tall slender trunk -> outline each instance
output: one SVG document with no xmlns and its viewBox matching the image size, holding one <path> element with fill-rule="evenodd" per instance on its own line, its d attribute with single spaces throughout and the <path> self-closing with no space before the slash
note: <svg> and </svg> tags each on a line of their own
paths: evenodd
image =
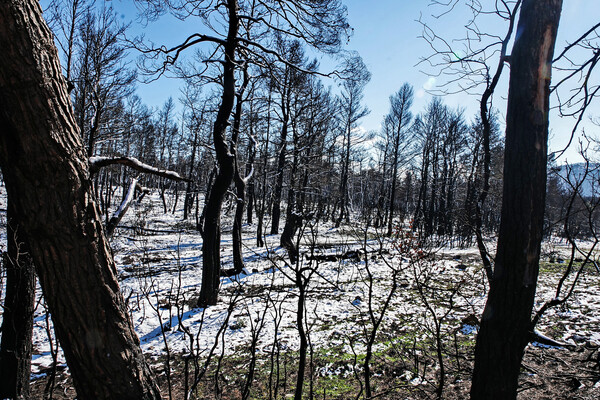
<svg viewBox="0 0 600 400">
<path fill-rule="evenodd" d="M 440 180 L 440 185 L 438 205 L 437 213 L 438 217 L 437 230 L 437 235 L 441 237 L 446 234 L 448 205 L 446 201 L 447 200 L 448 184 L 448 179 L 449 175 L 446 150 L 444 147 L 442 157 L 442 170 Z M 444 146 L 445 146 L 448 144 L 446 142 Z"/>
<path fill-rule="evenodd" d="M 234 156 L 234 177 L 233 177 L 236 193 L 236 208 L 234 218 L 232 238 L 233 252 L 233 273 L 238 274 L 242 272 L 244 268 L 242 249 L 242 226 L 245 202 L 247 181 L 240 171 L 237 157 L 240 132 L 241 120 L 243 104 L 243 96 L 249 82 L 249 76 L 245 67 L 243 73 L 244 76 L 242 84 L 236 95 L 237 100 L 234 118 L 233 130 L 231 144 L 231 151 Z"/>
<path fill-rule="evenodd" d="M 351 143 L 351 123 L 350 119 L 347 123 L 346 136 L 345 141 L 344 158 L 342 166 L 342 171 L 340 184 L 339 203 L 340 210 L 339 211 L 339 215 L 335 222 L 335 226 L 339 227 L 343 219 L 349 224 L 348 199 L 348 181 L 350 157 Z"/>
<path fill-rule="evenodd" d="M 194 128 L 194 135 L 192 145 L 192 151 L 190 161 L 190 169 L 188 175 L 188 181 L 186 187 L 186 191 L 184 203 L 184 211 L 183 220 L 187 220 L 190 211 L 191 211 L 193 203 L 193 183 L 192 179 L 195 166 L 195 160 L 197 151 L 198 141 L 198 131 L 199 127 Z M 204 109 L 199 120 L 203 121 L 203 117 Z"/>
<path fill-rule="evenodd" d="M 87 149 L 88 157 L 92 157 L 94 154 L 95 146 L 100 124 L 102 104 L 98 101 L 94 101 L 94 110 L 95 108 L 94 117 L 90 129 L 88 138 Z"/>
<path fill-rule="evenodd" d="M 392 177 L 392 181 L 390 193 L 389 208 L 389 217 L 387 231 L 387 236 L 391 236 L 393 229 L 393 219 L 395 204 L 395 198 L 397 181 L 398 167 L 398 155 L 400 143 L 400 130 L 402 127 L 402 121 L 400 118 L 398 131 L 394 141 L 394 153 L 393 160 Z"/>
<path fill-rule="evenodd" d="M 483 206 L 487 198 L 490 186 L 491 164 L 491 158 L 490 141 L 491 131 L 490 112 L 488 108 L 488 102 L 491 98 L 496 88 L 505 66 L 505 59 L 509 41 L 511 40 L 515 24 L 517 11 L 520 6 L 521 0 L 519 0 L 512 6 L 513 10 L 510 17 L 508 30 L 506 35 L 502 42 L 499 56 L 498 65 L 495 73 L 487 88 L 483 93 L 480 103 L 480 114 L 482 126 L 482 143 L 484 155 L 483 162 L 483 187 L 474 205 L 474 230 L 477 244 L 487 278 L 490 284 L 493 276 L 492 260 L 491 262 L 483 237 Z"/>
<path fill-rule="evenodd" d="M 300 339 L 300 344 L 298 360 L 298 370 L 294 395 L 294 400 L 302 400 L 302 396 L 305 377 L 307 352 L 308 348 L 308 341 L 304 318 L 305 315 L 307 280 L 303 275 L 300 269 L 298 269 L 295 274 L 295 284 L 299 291 L 299 295 L 297 304 L 296 323 Z"/>
<path fill-rule="evenodd" d="M 197 305 L 204 307 L 217 304 L 220 274 L 221 208 L 227 191 L 233 180 L 235 157 L 229 150 L 226 135 L 230 115 L 233 109 L 235 98 L 235 56 L 239 24 L 237 0 L 227 0 L 229 18 L 228 35 L 226 40 L 223 67 L 223 92 L 222 99 L 213 128 L 213 138 L 219 171 L 211 189 L 204 213 L 203 240 L 203 274 L 200 294 Z"/>
<path fill-rule="evenodd" d="M 436 202 L 438 198 L 438 186 L 439 182 L 438 165 L 438 147 L 432 140 L 431 145 L 431 172 L 432 170 L 430 196 L 428 200 L 427 210 L 425 213 L 425 236 L 428 237 L 432 235 L 434 231 L 435 224 L 437 221 L 436 214 Z"/>
<path fill-rule="evenodd" d="M 252 141 L 247 162 L 246 161 L 245 176 L 249 177 L 252 173 L 253 174 L 255 158 L 256 156 L 256 145 L 254 137 L 254 122 L 251 120 L 249 128 L 250 132 L 249 133 Z M 248 184 L 247 193 L 248 200 L 247 201 L 247 223 L 252 225 L 253 221 L 253 212 L 255 196 L 255 188 L 254 179 L 251 179 Z"/>
<path fill-rule="evenodd" d="M 298 249 L 294 241 L 294 237 L 299 227 L 302 217 L 296 211 L 296 193 L 295 189 L 296 183 L 296 175 L 298 167 L 298 145 L 296 136 L 294 133 L 294 145 L 292 165 L 292 169 L 290 175 L 290 180 L 288 189 L 288 193 L 286 215 L 286 220 L 280 240 L 280 245 L 287 250 L 292 264 L 295 264 L 298 259 Z"/>
<path fill-rule="evenodd" d="M 429 163 L 430 165 L 428 145 L 426 142 L 422 155 L 421 174 L 420 186 L 417 203 L 415 210 L 414 216 L 413 231 L 416 231 L 418 229 L 422 230 L 424 221 L 425 211 L 425 206 L 427 199 L 429 175 Z"/>
<path fill-rule="evenodd" d="M 264 217 L 267 206 L 266 198 L 267 196 L 267 180 L 268 158 L 268 152 L 270 135 L 271 117 L 271 102 L 272 98 L 271 92 L 269 92 L 267 116 L 266 138 L 264 144 L 264 148 L 262 160 L 263 167 L 262 172 L 261 186 L 262 188 L 260 200 L 260 204 L 257 205 L 257 219 L 258 217 L 256 237 L 257 235 L 257 247 L 264 247 L 263 232 Z"/>
<path fill-rule="evenodd" d="M 521 360 L 532 329 L 531 316 L 537 283 L 544 214 L 547 158 L 549 90 L 553 54 L 562 4 L 562 0 L 525 0 L 522 5 L 517 30 L 519 34 L 512 50 L 507 115 L 502 211 L 494 273 L 477 340 L 471 395 L 472 399 L 505 399 L 516 398 Z"/>
<path fill-rule="evenodd" d="M 280 222 L 281 210 L 281 206 L 280 206 L 282 194 L 286 151 L 286 145 L 289 121 L 288 121 L 287 117 L 284 117 L 281 133 L 281 142 L 278 155 L 277 176 L 273 199 L 272 212 L 272 217 L 271 234 L 277 234 Z"/>
<path fill-rule="evenodd" d="M 244 267 L 242 248 L 242 230 L 244 209 L 246 193 L 246 182 L 244 178 L 243 179 L 237 170 L 234 176 L 234 182 L 236 193 L 236 206 L 234 218 L 232 237 L 233 257 L 234 273 L 238 274 L 242 272 Z"/>
</svg>

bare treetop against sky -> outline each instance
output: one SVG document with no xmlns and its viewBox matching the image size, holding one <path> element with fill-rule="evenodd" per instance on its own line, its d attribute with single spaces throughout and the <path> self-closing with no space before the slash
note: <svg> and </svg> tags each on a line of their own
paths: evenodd
<svg viewBox="0 0 600 400">
<path fill-rule="evenodd" d="M 450 93 L 444 96 L 444 102 L 450 106 L 464 108 L 467 119 L 472 119 L 478 111 L 478 95 L 483 90 L 479 86 L 469 95 L 456 84 L 451 83 L 453 76 L 442 72 L 441 67 L 422 60 L 432 55 L 433 49 L 422 36 L 432 37 L 434 33 L 445 40 L 453 48 L 458 58 L 465 47 L 466 27 L 474 16 L 467 3 L 479 3 L 483 9 L 489 11 L 493 9 L 495 1 L 457 0 L 453 8 L 439 3 L 455 3 L 455 1 L 344 0 L 353 34 L 345 49 L 359 52 L 373 77 L 364 90 L 364 102 L 372 112 L 361 120 L 362 128 L 367 131 L 379 131 L 384 114 L 389 111 L 389 97 L 407 81 L 415 87 L 414 112 L 421 112 L 434 94 Z M 180 21 L 170 16 L 163 16 L 157 21 L 144 25 L 139 23 L 138 10 L 131 1 L 111 1 L 112 5 L 120 15 L 123 22 L 133 21 L 128 36 L 133 37 L 142 34 L 156 45 L 173 46 L 202 27 L 201 23 L 193 18 L 186 21 Z M 569 0 L 564 4 L 557 46 L 557 53 L 596 23 L 598 0 Z M 138 85 L 138 92 L 145 103 L 154 106 L 161 106 L 169 96 L 178 99 L 181 83 L 175 79 L 162 78 L 157 81 Z M 550 121 L 550 151 L 558 151 L 567 144 L 573 123 L 572 119 L 560 119 L 555 112 Z M 496 15 L 478 15 L 476 26 L 486 33 L 503 37 L 508 25 Z M 495 97 L 494 105 L 504 116 L 506 105 L 508 69 L 503 75 Z M 336 62 L 321 56 L 321 70 L 333 69 Z M 566 154 L 567 160 L 576 161 L 577 147 L 575 143 Z M 593 133 L 595 127 L 585 118 L 584 125 L 587 133 Z M 496 54 L 489 53 L 491 67 L 497 63 Z M 482 43 L 470 42 L 472 47 L 482 47 Z M 588 117 L 596 114 L 593 109 L 588 111 Z M 432 30 L 426 32 L 423 23 Z M 336 86 L 336 82 L 330 80 L 329 85 Z"/>
</svg>

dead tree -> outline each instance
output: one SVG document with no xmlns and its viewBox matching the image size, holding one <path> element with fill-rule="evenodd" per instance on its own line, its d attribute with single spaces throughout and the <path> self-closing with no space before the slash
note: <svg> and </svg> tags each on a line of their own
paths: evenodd
<svg viewBox="0 0 600 400">
<path fill-rule="evenodd" d="M 389 215 L 387 231 L 387 236 L 391 236 L 393 229 L 393 219 L 395 208 L 399 163 L 401 162 L 400 158 L 408 147 L 410 143 L 407 139 L 406 134 L 406 129 L 412 121 L 412 114 L 410 111 L 414 95 L 414 91 L 411 85 L 405 82 L 398 92 L 390 96 L 390 111 L 385 118 L 385 127 L 388 136 L 387 140 L 391 146 L 391 185 L 388 208 Z"/>
<path fill-rule="evenodd" d="M 152 59 L 158 61 L 158 67 L 153 68 L 156 73 L 163 73 L 177 62 L 185 50 L 200 44 L 208 44 L 211 56 L 205 63 L 217 66 L 218 74 L 211 82 L 220 84 L 222 97 L 213 128 L 213 142 L 218 168 L 217 175 L 211 188 L 204 212 L 203 239 L 203 278 L 197 305 L 204 306 L 217 304 L 220 270 L 221 206 L 234 177 L 236 155 L 231 153 L 228 134 L 230 119 L 235 102 L 236 82 L 236 73 L 245 62 L 251 62 L 261 65 L 276 63 L 291 65 L 286 58 L 270 46 L 274 35 L 298 39 L 319 50 L 330 52 L 337 52 L 348 29 L 343 6 L 336 0 L 328 0 L 316 2 L 304 0 L 291 2 L 286 1 L 254 2 L 245 0 L 207 1 L 173 0 L 168 2 L 158 1 L 146 2 L 149 14 L 159 14 L 168 9 L 181 18 L 198 17 L 206 22 L 208 26 L 216 31 L 214 36 L 200 33 L 195 33 L 173 48 L 147 48 L 142 50 Z M 248 56 L 248 60 L 237 60 L 242 53 Z"/>
<path fill-rule="evenodd" d="M 6 271 L 6 292 L 4 302 L 1 331 L 2 333 L 0 347 L 0 398 L 27 399 L 30 395 L 30 386 L 34 306 L 35 300 L 35 288 L 36 280 L 34 267 L 28 247 L 27 240 L 20 228 L 20 218 L 17 212 L 14 199 L 9 199 L 7 210 L 7 251 L 4 255 L 2 262 Z"/>
<path fill-rule="evenodd" d="M 512 50 L 507 116 L 503 196 L 500 228 L 493 277 L 476 344 L 475 361 L 471 391 L 471 399 L 499 399 L 516 398 L 519 374 L 523 353 L 530 337 L 531 317 L 539 269 L 540 248 L 543 232 L 547 158 L 548 121 L 551 70 L 556 36 L 562 5 L 562 0 L 525 0 L 522 5 L 517 28 L 519 35 Z"/>
<path fill-rule="evenodd" d="M 231 153 L 235 155 L 234 166 L 234 182 L 236 198 L 236 209 L 235 211 L 232 237 L 234 267 L 230 274 L 238 274 L 242 272 L 244 267 L 242 248 L 242 224 L 245 204 L 246 202 L 246 186 L 253 173 L 252 166 L 245 176 L 242 175 L 242 171 L 240 170 L 238 145 L 240 140 L 240 131 L 244 99 L 244 95 L 250 81 L 250 77 L 246 66 L 242 71 L 243 75 L 243 81 L 236 94 L 236 107 L 234 115 L 234 119 L 231 145 Z M 254 147 L 255 143 L 254 137 L 250 136 L 250 147 Z M 253 152 L 252 148 L 249 152 Z"/>
<path fill-rule="evenodd" d="M 351 151 L 356 142 L 355 134 L 354 130 L 357 126 L 358 121 L 370 113 L 369 109 L 361 104 L 365 85 L 369 82 L 371 75 L 366 66 L 360 57 L 354 57 L 348 61 L 345 68 L 348 74 L 347 78 L 342 85 L 343 88 L 340 99 L 340 106 L 342 111 L 341 118 L 341 126 L 343 127 L 342 138 L 342 158 L 339 189 L 337 204 L 340 214 L 336 217 L 332 215 L 335 219 L 335 226 L 339 227 L 343 219 L 348 224 L 349 222 L 349 202 L 348 185 L 350 170 L 350 160 Z"/>
</svg>

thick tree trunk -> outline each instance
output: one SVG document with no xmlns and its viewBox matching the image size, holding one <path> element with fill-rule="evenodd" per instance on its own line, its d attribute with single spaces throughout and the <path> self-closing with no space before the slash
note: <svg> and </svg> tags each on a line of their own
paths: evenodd
<svg viewBox="0 0 600 400">
<path fill-rule="evenodd" d="M 288 251 L 288 255 L 290 258 L 290 263 L 295 264 L 298 260 L 299 254 L 299 250 L 294 241 L 294 237 L 296 234 L 302 223 L 302 215 L 301 215 L 293 211 L 289 212 L 286 218 L 286 223 L 280 239 L 280 245 Z"/>
<path fill-rule="evenodd" d="M 221 208 L 227 191 L 233 180 L 235 157 L 229 150 L 226 138 L 226 131 L 229 124 L 229 118 L 233 109 L 235 98 L 235 60 L 236 40 L 239 23 L 237 15 L 238 7 L 236 0 L 228 0 L 227 4 L 229 16 L 229 25 L 223 65 L 223 92 L 222 99 L 213 128 L 213 138 L 219 170 L 210 192 L 204 212 L 203 241 L 203 272 L 201 289 L 197 305 L 204 307 L 217 304 L 220 277 Z"/>
<path fill-rule="evenodd" d="M 0 47 L 4 51 L 0 66 L 0 161 L 9 198 L 18 200 L 15 209 L 20 218 L 19 225 L 28 241 L 43 292 L 51 311 L 56 333 L 62 346 L 80 399 L 160 399 L 160 393 L 142 353 L 117 282 L 116 268 L 102 228 L 99 212 L 94 200 L 85 150 L 74 117 L 51 34 L 42 17 L 42 12 L 38 1 L 5 1 L 0 3 Z"/>
<path fill-rule="evenodd" d="M 198 301 L 198 306 L 203 307 L 217 304 L 220 279 L 220 255 L 221 233 L 221 208 L 227 191 L 233 179 L 233 165 L 224 164 L 221 165 L 218 173 L 210 191 L 209 197 L 204 209 L 203 242 L 203 271 L 200 295 Z"/>
<path fill-rule="evenodd" d="M 563 0 L 525 0 L 522 5 L 517 31 L 519 35 L 512 51 L 507 118 L 502 211 L 495 268 L 489 294 L 477 339 L 471 395 L 472 399 L 505 399 L 516 398 L 519 372 L 524 349 L 528 342 L 531 325 L 531 316 L 538 276 L 545 198 L 550 73 L 557 29 Z"/>
<path fill-rule="evenodd" d="M 31 368 L 33 317 L 35 298 L 35 279 L 34 267 L 27 246 L 19 227 L 19 218 L 15 211 L 14 200 L 9 200 L 7 215 L 7 252 L 4 257 L 3 263 L 6 270 L 6 291 L 1 332 L 2 334 L 0 348 L 0 398 L 21 399 L 28 399 Z"/>
</svg>

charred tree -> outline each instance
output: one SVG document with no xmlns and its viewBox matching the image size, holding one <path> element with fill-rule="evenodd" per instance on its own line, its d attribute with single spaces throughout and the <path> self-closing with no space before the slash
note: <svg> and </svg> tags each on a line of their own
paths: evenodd
<svg viewBox="0 0 600 400">
<path fill-rule="evenodd" d="M 286 65 L 283 70 L 282 77 L 275 77 L 274 82 L 281 82 L 273 86 L 279 93 L 279 118 L 281 123 L 280 140 L 277 156 L 277 165 L 275 186 L 273 190 L 273 199 L 271 211 L 271 234 L 278 234 L 281 216 L 281 203 L 284 180 L 284 172 L 287 154 L 287 140 L 290 122 L 292 95 L 292 91 L 293 87 L 296 82 L 297 71 L 290 66 Z M 281 53 L 287 53 L 288 59 L 293 59 L 297 64 L 301 61 L 303 56 L 299 41 L 289 43 L 283 42 L 279 43 Z"/>
<path fill-rule="evenodd" d="M 408 146 L 409 142 L 406 139 L 406 127 L 410 124 L 412 117 L 410 110 L 414 95 L 414 91 L 411 85 L 405 83 L 398 92 L 390 97 L 390 111 L 385 119 L 386 126 L 389 131 L 388 133 L 391 137 L 388 139 L 391 143 L 392 148 L 391 151 L 392 155 L 391 164 L 391 185 L 388 208 L 389 216 L 387 230 L 387 236 L 391 236 L 393 231 L 393 218 L 395 210 L 395 205 L 398 175 L 398 169 L 401 157 Z"/>
<path fill-rule="evenodd" d="M 234 220 L 232 237 L 233 253 L 233 274 L 240 274 L 244 268 L 242 249 L 242 226 L 245 203 L 246 203 L 246 187 L 252 172 L 251 168 L 247 176 L 243 176 L 240 170 L 238 157 L 239 155 L 238 148 L 240 137 L 240 131 L 244 98 L 244 94 L 248 86 L 250 79 L 246 66 L 243 70 L 243 80 L 241 85 L 236 94 L 236 109 L 234 115 L 234 119 L 231 146 L 231 153 L 235 155 L 234 164 L 234 175 L 233 179 L 235 188 L 236 198 L 236 206 Z M 254 138 L 251 137 L 251 143 Z M 249 146 L 253 147 L 253 143 Z"/>
<path fill-rule="evenodd" d="M 293 130 L 294 144 L 292 159 L 292 167 L 290 173 L 290 180 L 288 190 L 286 216 L 286 220 L 282 234 L 280 238 L 280 245 L 287 250 L 292 264 L 297 264 L 299 254 L 299 250 L 294 241 L 294 237 L 302 222 L 302 217 L 296 208 L 296 176 L 298 172 L 299 156 L 298 141 L 298 133 L 296 127 L 294 126 Z"/>
<path fill-rule="evenodd" d="M 229 118 L 233 109 L 235 100 L 235 71 L 236 63 L 235 58 L 239 25 L 237 0 L 227 0 L 228 22 L 228 32 L 224 47 L 223 74 L 222 78 L 223 90 L 221 102 L 215 121 L 213 129 L 213 141 L 215 148 L 218 170 L 215 180 L 211 188 L 207 203 L 204 210 L 203 241 L 203 274 L 200 294 L 198 301 L 198 305 L 203 307 L 217 304 L 220 270 L 221 208 L 227 191 L 233 180 L 235 165 L 235 157 L 229 150 L 226 132 L 229 125 Z"/>
<path fill-rule="evenodd" d="M 343 89 L 340 99 L 340 106 L 342 110 L 343 141 L 342 158 L 338 199 L 337 204 L 339 208 L 339 214 L 335 220 L 335 226 L 339 228 L 342 220 L 349 224 L 349 201 L 348 184 L 350 171 L 351 151 L 355 143 L 354 130 L 357 126 L 358 121 L 370 113 L 369 109 L 361 104 L 363 97 L 363 92 L 366 84 L 370 81 L 371 75 L 366 66 L 360 57 L 353 57 L 347 61 L 346 66 L 347 79 L 343 83 Z"/>
<path fill-rule="evenodd" d="M 6 293 L 4 302 L 2 326 L 1 330 L 2 334 L 0 346 L 0 398 L 21 399 L 28 399 L 30 386 L 34 306 L 35 298 L 35 286 L 36 280 L 34 268 L 26 241 L 19 227 L 19 218 L 15 206 L 15 201 L 9 199 L 7 210 L 7 251 L 2 261 L 6 271 Z"/>
<path fill-rule="evenodd" d="M 193 127 L 193 134 L 191 155 L 190 162 L 190 168 L 188 174 L 188 181 L 186 186 L 186 190 L 184 204 L 184 211 L 183 220 L 187 220 L 188 216 L 192 209 L 193 203 L 193 192 L 194 188 L 192 179 L 196 165 L 196 155 L 199 142 L 199 134 L 200 124 L 203 120 L 203 116 L 204 110 L 202 110 L 202 113 L 198 122 L 197 126 Z"/>
<path fill-rule="evenodd" d="M 269 89 L 267 104 L 266 129 L 266 134 L 263 145 L 262 161 L 261 187 L 261 195 L 257 202 L 257 229 L 256 233 L 257 239 L 257 246 L 262 247 L 264 246 L 263 233 L 264 218 L 267 207 L 267 175 L 268 155 L 268 151 L 270 139 L 271 123 L 271 112 L 272 94 Z"/>
<path fill-rule="evenodd" d="M 540 248 L 543 230 L 546 186 L 548 123 L 550 80 L 554 48 L 562 4 L 562 0 L 525 0 L 522 5 L 517 30 L 519 34 L 512 50 L 507 115 L 502 211 L 494 273 L 477 340 L 471 394 L 472 399 L 501 399 L 516 398 L 519 372 L 524 349 L 529 341 L 529 333 L 532 328 L 531 316 L 539 271 Z"/>
<path fill-rule="evenodd" d="M 262 67 L 275 64 L 290 66 L 294 64 L 275 48 L 270 47 L 280 38 L 290 38 L 309 44 L 315 49 L 332 53 L 338 52 L 349 27 L 344 14 L 345 9 L 338 0 L 287 2 L 253 2 L 246 0 L 171 0 L 158 2 L 144 2 L 145 12 L 153 18 L 169 11 L 179 18 L 198 17 L 215 35 L 196 33 L 189 36 L 181 43 L 171 48 L 163 46 L 149 48 L 143 43 L 138 43 L 151 65 L 147 72 L 161 74 L 167 71 L 176 63 L 180 76 L 192 76 L 197 78 L 199 84 L 218 83 L 222 86 L 222 95 L 213 130 L 213 142 L 218 168 L 217 176 L 210 190 L 203 214 L 203 278 L 198 305 L 205 306 L 217 303 L 220 269 L 221 207 L 226 193 L 233 181 L 236 155 L 231 153 L 228 139 L 226 134 L 235 101 L 235 72 L 248 62 Z M 179 62 L 186 50 L 202 44 L 208 44 L 211 54 L 220 56 L 182 66 Z M 198 65 L 211 65 L 207 68 L 196 69 Z M 236 56 L 248 57 L 237 61 Z"/>
</svg>

